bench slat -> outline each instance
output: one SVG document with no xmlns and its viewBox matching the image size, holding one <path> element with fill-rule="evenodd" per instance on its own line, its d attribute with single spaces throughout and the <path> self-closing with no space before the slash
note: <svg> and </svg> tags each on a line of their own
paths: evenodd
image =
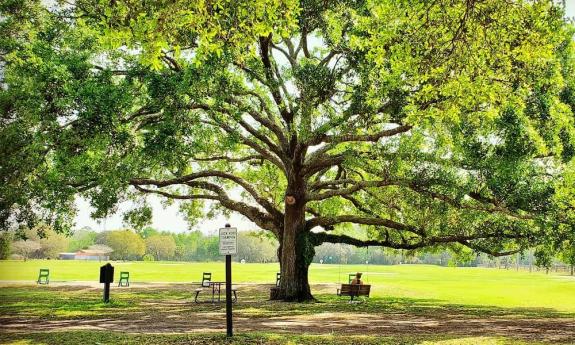
<svg viewBox="0 0 575 345">
<path fill-rule="evenodd" d="M 339 290 L 339 295 L 342 296 L 369 296 L 371 285 L 367 285 L 347 284 L 342 284 L 340 289 Z"/>
</svg>

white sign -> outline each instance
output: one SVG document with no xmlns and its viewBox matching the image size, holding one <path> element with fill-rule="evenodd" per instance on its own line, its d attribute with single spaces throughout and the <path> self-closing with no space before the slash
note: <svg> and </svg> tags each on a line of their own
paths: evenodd
<svg viewBox="0 0 575 345">
<path fill-rule="evenodd" d="M 237 254 L 237 228 L 225 227 L 227 228 L 219 228 L 219 251 L 220 255 L 233 255 Z"/>
</svg>

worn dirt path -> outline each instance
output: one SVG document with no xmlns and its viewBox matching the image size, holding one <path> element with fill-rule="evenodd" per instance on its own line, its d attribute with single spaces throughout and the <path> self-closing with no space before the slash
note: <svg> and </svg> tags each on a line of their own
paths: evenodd
<svg viewBox="0 0 575 345">
<path fill-rule="evenodd" d="M 520 315 L 486 316 L 471 315 L 457 312 L 428 312 L 415 314 L 407 312 L 333 312 L 285 313 L 269 305 L 264 306 L 268 313 L 260 314 L 249 311 L 252 304 L 255 309 L 262 307 L 261 302 L 244 301 L 244 309 L 239 308 L 235 311 L 234 327 L 237 332 L 261 332 L 322 334 L 371 335 L 393 336 L 407 335 L 500 336 L 519 339 L 552 343 L 575 344 L 575 319 L 566 317 L 532 318 Z M 144 299 L 137 311 L 126 313 L 119 310 L 117 315 L 92 318 L 64 319 L 57 320 L 51 317 L 28 317 L 24 315 L 0 314 L 0 333 L 20 333 L 77 330 L 102 330 L 135 333 L 188 333 L 225 332 L 225 315 L 220 308 L 199 310 L 198 306 L 189 299 Z M 72 286 L 68 285 L 69 290 L 85 288 L 94 291 L 94 286 Z M 189 288 L 171 285 L 168 289 Z M 157 288 L 160 284 L 155 284 L 148 287 Z M 66 286 L 54 288 L 63 291 Z M 138 288 L 133 290 L 142 291 L 147 289 Z M 331 285 L 323 288 L 331 289 Z"/>
<path fill-rule="evenodd" d="M 404 334 L 417 335 L 433 334 L 471 336 L 502 336 L 527 340 L 568 343 L 575 343 L 575 320 L 562 318 L 552 319 L 470 318 L 466 316 L 453 315 L 449 316 L 443 315 L 439 318 L 402 314 L 319 313 L 315 314 L 270 317 L 259 317 L 235 316 L 234 327 L 238 332 L 257 331 L 286 333 L 368 335 L 400 335 Z M 127 320 L 119 318 L 76 320 L 56 320 L 4 317 L 0 318 L 0 332 L 33 332 L 79 330 L 79 329 L 116 331 L 134 333 L 156 333 L 225 332 L 225 314 L 220 312 L 208 313 L 187 313 L 184 317 L 175 312 L 159 317 L 155 315 L 144 315 L 140 318 Z M 186 308 L 186 303 L 182 303 L 182 308 Z"/>
</svg>

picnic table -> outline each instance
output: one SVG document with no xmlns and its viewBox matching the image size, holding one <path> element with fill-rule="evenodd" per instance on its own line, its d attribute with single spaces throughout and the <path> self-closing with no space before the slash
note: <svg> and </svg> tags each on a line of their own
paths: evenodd
<svg viewBox="0 0 575 345">
<path fill-rule="evenodd" d="M 224 281 L 210 281 L 201 284 L 205 287 L 205 283 L 209 284 L 207 286 L 209 289 L 211 286 L 211 303 L 215 303 L 217 295 L 217 302 L 220 303 L 221 301 L 221 297 L 222 285 L 225 286 L 226 282 Z M 201 303 L 198 300 L 199 295 L 204 289 L 201 287 L 195 290 L 196 294 L 194 299 L 195 303 Z M 237 289 L 234 287 L 232 287 L 233 299 L 232 301 L 235 302 L 237 301 Z"/>
</svg>

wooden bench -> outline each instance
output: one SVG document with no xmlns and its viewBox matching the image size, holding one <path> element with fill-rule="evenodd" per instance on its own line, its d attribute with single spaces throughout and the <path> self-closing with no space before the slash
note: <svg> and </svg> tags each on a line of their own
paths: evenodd
<svg viewBox="0 0 575 345">
<path fill-rule="evenodd" d="M 37 280 L 37 284 L 49 284 L 49 269 L 40 269 L 39 271 L 39 275 Z"/>
<path fill-rule="evenodd" d="M 120 278 L 118 283 L 118 287 L 129 287 L 130 283 L 129 282 L 129 272 L 120 272 Z"/>
<path fill-rule="evenodd" d="M 338 289 L 337 290 L 337 295 L 340 296 L 350 296 L 352 302 L 354 298 L 355 297 L 364 296 L 369 297 L 371 285 L 348 284 L 342 284 L 340 288 Z"/>
<path fill-rule="evenodd" d="M 280 289 L 281 281 L 281 273 L 277 272 L 279 273 L 276 273 L 276 277 L 275 286 L 271 287 L 270 292 L 270 300 L 279 300 L 281 291 Z"/>
</svg>

